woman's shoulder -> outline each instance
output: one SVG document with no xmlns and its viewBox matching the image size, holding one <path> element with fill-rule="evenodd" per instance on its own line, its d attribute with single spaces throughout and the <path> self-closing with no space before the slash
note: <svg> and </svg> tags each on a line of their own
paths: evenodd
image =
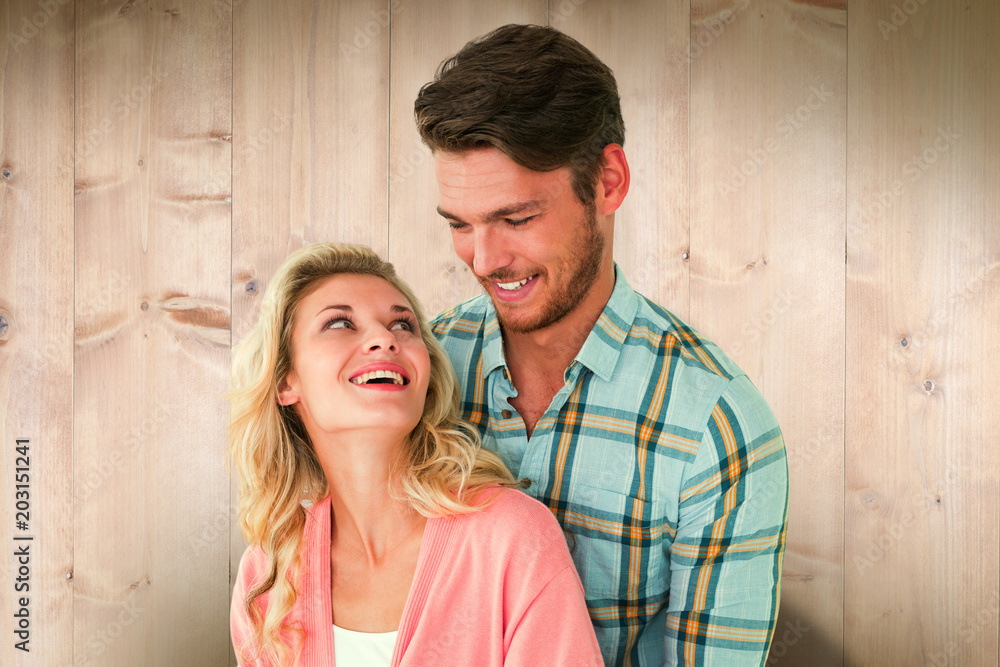
<svg viewBox="0 0 1000 667">
<path fill-rule="evenodd" d="M 251 544 L 245 548 L 243 555 L 241 557 L 238 570 L 241 577 L 253 575 L 267 568 L 268 564 L 268 557 L 263 547 L 258 544 Z"/>
<path fill-rule="evenodd" d="M 532 599 L 548 581 L 573 565 L 564 533 L 550 510 L 543 504 L 518 489 L 499 488 L 487 491 L 492 495 L 492 502 L 480 511 L 455 517 L 445 549 L 452 563 L 463 563 L 462 568 L 450 568 L 448 572 L 461 571 L 492 572 L 495 576 L 484 579 L 502 585 L 503 596 L 521 597 L 523 601 Z"/>
<path fill-rule="evenodd" d="M 493 503 L 487 510 L 491 510 L 500 515 L 511 515 L 534 521 L 539 521 L 556 523 L 551 511 L 543 504 L 520 489 L 498 486 L 487 493 L 495 493 L 495 499 Z"/>
<path fill-rule="evenodd" d="M 310 548 L 317 542 L 328 538 L 329 530 L 330 496 L 328 495 L 311 503 L 303 503 L 305 518 L 303 526 L 303 535 L 305 542 L 305 548 Z M 239 571 L 241 575 L 253 575 L 269 568 L 269 556 L 261 543 L 248 545 L 240 559 Z"/>
<path fill-rule="evenodd" d="M 550 510 L 543 504 L 520 490 L 506 487 L 495 487 L 484 492 L 484 498 L 489 504 L 480 511 L 462 516 L 463 521 L 468 521 L 469 527 L 489 532 L 491 544 L 497 545 L 506 539 L 520 541 L 531 539 L 547 538 L 557 540 L 565 547 L 565 539 L 561 528 Z"/>
</svg>

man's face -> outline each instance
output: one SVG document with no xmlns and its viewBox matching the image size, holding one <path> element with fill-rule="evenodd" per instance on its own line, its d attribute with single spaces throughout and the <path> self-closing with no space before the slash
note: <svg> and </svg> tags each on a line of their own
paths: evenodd
<svg viewBox="0 0 1000 667">
<path fill-rule="evenodd" d="M 528 333 L 549 327 L 573 312 L 587 299 L 605 263 L 606 235 L 598 224 L 594 205 L 584 207 L 573 193 L 570 169 L 562 168 L 549 172 L 536 172 L 519 165 L 497 149 L 485 148 L 461 153 L 435 153 L 435 164 L 440 196 L 438 211 L 450 223 L 455 252 L 469 266 L 492 300 L 505 331 L 512 333 Z"/>
</svg>

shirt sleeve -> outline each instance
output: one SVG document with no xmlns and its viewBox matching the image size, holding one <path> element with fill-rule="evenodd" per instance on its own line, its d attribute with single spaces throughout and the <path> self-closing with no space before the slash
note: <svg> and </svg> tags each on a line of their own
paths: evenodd
<svg viewBox="0 0 1000 667">
<path fill-rule="evenodd" d="M 516 624 L 504 660 L 505 667 L 533 667 L 539 665 L 575 667 L 601 667 L 604 663 L 588 613 L 580 580 L 571 563 L 547 582 L 527 608 Z"/>
<path fill-rule="evenodd" d="M 687 470 L 681 485 L 677 532 L 669 551 L 671 578 L 668 603 L 665 665 L 693 665 L 759 666 L 765 663 L 777 617 L 787 517 L 788 476 L 784 443 L 775 417 L 759 392 L 744 375 L 731 379 L 710 414 L 696 458 Z"/>
<path fill-rule="evenodd" d="M 238 665 L 258 664 L 254 662 L 247 662 L 241 653 L 240 647 L 246 644 L 253 635 L 252 625 L 246 611 L 245 601 L 247 593 L 254 583 L 260 564 L 260 559 L 263 555 L 249 547 L 241 559 L 236 579 L 231 603 L 230 618 L 231 637 Z"/>
</svg>

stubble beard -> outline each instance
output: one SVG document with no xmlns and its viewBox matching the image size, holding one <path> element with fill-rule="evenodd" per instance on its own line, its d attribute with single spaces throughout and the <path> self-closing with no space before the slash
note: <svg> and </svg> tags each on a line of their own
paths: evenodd
<svg viewBox="0 0 1000 667">
<path fill-rule="evenodd" d="M 501 326 L 505 332 L 513 334 L 526 334 L 541 330 L 556 324 L 575 310 L 588 294 L 600 275 L 601 261 L 603 256 L 605 241 L 598 228 L 594 201 L 585 206 L 583 222 L 585 236 L 579 243 L 573 242 L 580 249 L 572 254 L 570 258 L 572 273 L 561 288 L 551 293 L 546 301 L 535 308 L 534 312 L 524 313 L 522 317 L 514 316 L 519 309 L 493 299 L 494 306 Z M 481 283 L 488 288 L 491 281 L 480 278 Z"/>
</svg>

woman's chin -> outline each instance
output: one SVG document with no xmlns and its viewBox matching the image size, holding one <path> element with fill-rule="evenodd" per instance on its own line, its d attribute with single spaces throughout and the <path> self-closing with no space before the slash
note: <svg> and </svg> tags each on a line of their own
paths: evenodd
<svg viewBox="0 0 1000 667">
<path fill-rule="evenodd" d="M 357 437 L 362 436 L 367 439 L 394 443 L 409 437 L 420 422 L 419 415 L 415 420 L 412 415 L 388 412 L 379 414 L 365 414 L 363 420 L 359 414 L 347 424 L 345 419 L 332 419 L 323 424 L 320 430 L 331 440 L 335 441 L 346 438 L 352 440 Z"/>
</svg>

